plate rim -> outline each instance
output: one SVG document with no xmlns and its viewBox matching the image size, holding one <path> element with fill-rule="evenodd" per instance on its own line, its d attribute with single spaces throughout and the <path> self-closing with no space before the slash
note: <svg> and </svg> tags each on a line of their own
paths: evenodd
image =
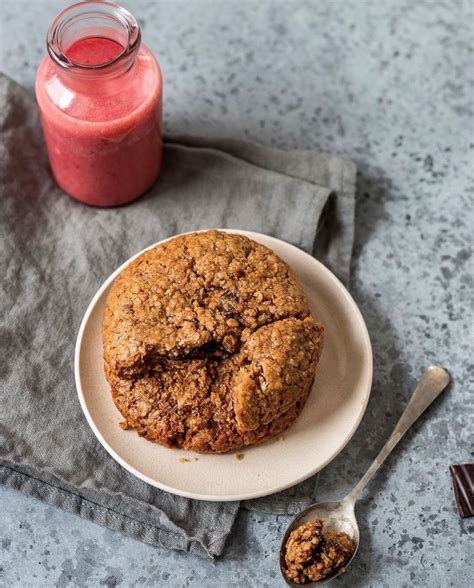
<svg viewBox="0 0 474 588">
<path fill-rule="evenodd" d="M 368 330 L 363 316 L 353 297 L 335 274 L 316 258 L 302 249 L 282 239 L 263 233 L 239 229 L 225 228 L 214 229 L 210 228 L 183 232 L 161 240 L 146 247 L 128 259 L 109 275 L 101 285 L 91 300 L 81 321 L 76 340 L 74 355 L 74 374 L 76 390 L 82 410 L 91 429 L 99 442 L 109 455 L 127 471 L 144 482 L 152 486 L 175 495 L 202 501 L 217 502 L 231 502 L 265 497 L 290 488 L 308 479 L 321 471 L 339 455 L 347 445 L 357 430 L 366 411 L 371 392 L 373 379 L 373 350 Z M 282 243 L 304 256 L 330 279 L 343 296 L 360 324 L 364 340 L 364 347 L 368 354 L 368 371 L 363 404 L 353 426 L 336 452 L 315 469 L 289 482 L 268 491 L 257 491 L 241 494 L 225 496 L 201 494 L 177 489 L 157 481 L 136 469 L 117 453 L 108 443 L 95 423 L 87 405 L 82 387 L 80 369 L 81 344 L 88 321 L 98 301 L 106 290 L 120 273 L 135 259 L 146 251 L 175 238 L 183 235 L 202 232 L 213 230 L 243 235 L 258 242 L 258 237 L 263 237 L 272 241 Z"/>
</svg>

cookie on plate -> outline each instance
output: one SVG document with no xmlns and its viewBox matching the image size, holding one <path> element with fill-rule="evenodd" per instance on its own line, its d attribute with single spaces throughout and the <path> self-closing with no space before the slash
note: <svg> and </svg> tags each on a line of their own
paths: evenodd
<svg viewBox="0 0 474 588">
<path fill-rule="evenodd" d="M 310 392 L 323 343 L 323 327 L 312 318 L 302 289 L 289 266 L 266 247 L 244 236 L 217 231 L 207 231 L 179 236 L 145 252 L 128 265 L 115 281 L 109 293 L 103 323 L 103 345 L 106 378 L 111 386 L 113 400 L 124 417 L 123 427 L 134 429 L 147 439 L 171 447 L 180 447 L 196 451 L 221 453 L 254 444 L 286 430 L 300 413 Z"/>
</svg>

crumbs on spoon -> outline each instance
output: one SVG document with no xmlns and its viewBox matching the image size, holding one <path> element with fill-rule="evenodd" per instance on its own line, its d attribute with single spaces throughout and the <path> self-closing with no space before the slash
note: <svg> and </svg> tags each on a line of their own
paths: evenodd
<svg viewBox="0 0 474 588">
<path fill-rule="evenodd" d="M 190 462 L 190 460 L 186 458 L 183 457 L 179 459 L 180 463 L 186 463 Z"/>
<path fill-rule="evenodd" d="M 283 551 L 284 563 L 283 568 L 286 579 L 295 584 L 307 584 L 311 582 L 318 582 L 337 573 L 345 573 L 346 565 L 352 557 L 356 548 L 356 544 L 347 533 L 329 529 L 324 530 L 324 520 L 318 519 L 300 525 L 290 532 Z"/>
<path fill-rule="evenodd" d="M 239 461 L 244 459 L 245 455 L 244 453 L 237 453 L 236 455 L 236 459 L 239 460 Z"/>
</svg>

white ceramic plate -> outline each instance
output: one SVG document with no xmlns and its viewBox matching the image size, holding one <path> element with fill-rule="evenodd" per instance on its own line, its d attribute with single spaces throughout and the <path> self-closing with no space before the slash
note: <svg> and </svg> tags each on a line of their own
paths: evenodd
<svg viewBox="0 0 474 588">
<path fill-rule="evenodd" d="M 101 325 L 107 294 L 113 281 L 131 260 L 119 267 L 105 282 L 94 297 L 86 312 L 78 334 L 75 355 L 75 379 L 81 406 L 93 431 L 108 453 L 131 473 L 150 484 L 172 493 L 196 499 L 214 501 L 233 501 L 265 496 L 295 485 L 319 471 L 341 451 L 355 432 L 366 409 L 372 383 L 372 351 L 366 325 L 353 299 L 336 277 L 323 265 L 305 252 L 283 241 L 258 233 L 233 230 L 269 247 L 291 266 L 304 287 L 313 315 L 326 326 L 325 344 L 312 392 L 299 418 L 281 438 L 239 451 L 245 458 L 238 460 L 235 452 L 223 455 L 204 455 L 176 449 L 169 449 L 142 439 L 133 430 L 123 431 L 118 424 L 122 417 L 113 403 L 103 371 Z"/>
</svg>

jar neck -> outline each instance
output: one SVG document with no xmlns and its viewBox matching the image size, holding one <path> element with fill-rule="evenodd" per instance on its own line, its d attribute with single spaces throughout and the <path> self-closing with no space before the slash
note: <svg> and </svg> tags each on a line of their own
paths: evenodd
<svg viewBox="0 0 474 588">
<path fill-rule="evenodd" d="M 140 48 L 141 38 L 140 28 L 134 17 L 127 11 L 114 3 L 99 1 L 87 1 L 75 4 L 67 8 L 56 17 L 50 27 L 47 37 L 47 51 L 56 68 L 57 73 L 66 84 L 79 90 L 86 85 L 89 91 L 95 87 L 100 91 L 117 86 L 118 79 L 126 75 L 132 68 Z"/>
</svg>

